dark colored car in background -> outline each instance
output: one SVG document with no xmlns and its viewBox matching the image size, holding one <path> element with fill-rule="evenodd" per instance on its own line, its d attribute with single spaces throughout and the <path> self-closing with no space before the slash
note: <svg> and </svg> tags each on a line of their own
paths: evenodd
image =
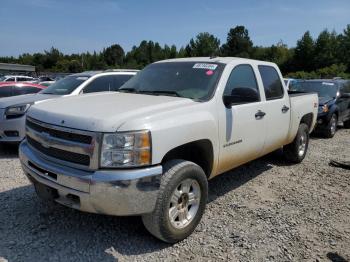
<svg viewBox="0 0 350 262">
<path fill-rule="evenodd" d="M 290 91 L 317 92 L 319 99 L 318 117 L 315 132 L 323 135 L 328 138 L 334 137 L 339 123 L 343 122 L 345 128 L 350 128 L 350 80 L 336 80 L 296 80 L 290 87 Z"/>
<path fill-rule="evenodd" d="M 46 88 L 46 86 L 44 86 L 37 84 L 23 82 L 0 82 L 0 98 L 4 97 L 8 97 L 20 95 L 37 93 L 42 90 Z"/>
</svg>

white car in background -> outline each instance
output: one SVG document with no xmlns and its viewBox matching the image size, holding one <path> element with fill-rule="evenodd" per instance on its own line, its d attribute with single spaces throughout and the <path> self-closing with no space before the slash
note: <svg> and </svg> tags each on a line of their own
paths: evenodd
<svg viewBox="0 0 350 262">
<path fill-rule="evenodd" d="M 25 115 L 30 106 L 41 101 L 66 96 L 71 96 L 95 92 L 112 91 L 116 91 L 127 81 L 137 73 L 137 70 L 116 70 L 112 71 L 101 71 L 85 72 L 68 76 L 54 83 L 44 90 L 36 94 L 22 95 L 13 97 L 9 97 L 0 99 L 0 142 L 19 142 L 23 140 L 25 136 Z"/>
<path fill-rule="evenodd" d="M 36 80 L 35 78 L 27 76 L 13 75 L 7 75 L 0 77 L 0 82 L 31 82 Z"/>
</svg>

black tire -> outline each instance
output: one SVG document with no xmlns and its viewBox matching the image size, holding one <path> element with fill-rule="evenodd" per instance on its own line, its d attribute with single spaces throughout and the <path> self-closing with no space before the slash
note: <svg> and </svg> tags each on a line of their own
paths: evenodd
<svg viewBox="0 0 350 262">
<path fill-rule="evenodd" d="M 335 137 L 334 136 L 335 134 L 337 129 L 338 119 L 336 114 L 333 114 L 330 119 L 330 120 L 327 124 L 326 128 L 323 133 L 324 137 L 329 138 Z M 335 121 L 335 128 L 333 125 Z"/>
<path fill-rule="evenodd" d="M 193 232 L 200 221 L 205 210 L 208 196 L 208 183 L 207 178 L 202 168 L 195 164 L 195 163 L 183 160 L 172 160 L 164 164 L 163 168 L 164 172 L 161 181 L 160 189 L 154 211 L 152 213 L 143 215 L 142 219 L 145 226 L 150 233 L 162 241 L 169 243 L 176 243 L 186 238 Z M 187 179 L 195 180 L 198 184 L 200 189 L 200 199 L 196 213 L 190 223 L 182 229 L 178 229 L 171 224 L 169 216 L 169 212 L 172 193 L 177 189 L 181 182 Z"/>
<path fill-rule="evenodd" d="M 299 126 L 296 137 L 295 138 L 292 143 L 289 144 L 283 147 L 283 152 L 286 159 L 287 160 L 293 163 L 298 163 L 302 162 L 306 155 L 308 147 L 309 141 L 309 129 L 307 125 L 303 123 L 302 122 Z M 305 148 L 302 154 L 301 153 L 301 148 L 300 148 L 302 137 L 304 137 L 305 141 Z"/>
<path fill-rule="evenodd" d="M 346 120 L 348 121 L 344 121 L 343 125 L 345 126 L 343 127 L 349 129 L 350 127 L 350 120 Z"/>
</svg>

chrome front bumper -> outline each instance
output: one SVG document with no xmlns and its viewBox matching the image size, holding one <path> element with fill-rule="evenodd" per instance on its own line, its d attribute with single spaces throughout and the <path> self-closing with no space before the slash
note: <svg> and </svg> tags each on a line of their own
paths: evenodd
<svg viewBox="0 0 350 262">
<path fill-rule="evenodd" d="M 39 153 L 33 151 L 24 139 L 19 148 L 19 155 L 23 170 L 31 182 L 45 185 L 52 189 L 56 190 L 58 196 L 55 201 L 69 207 L 88 212 L 119 216 L 128 215 L 138 215 L 152 212 L 155 206 L 160 184 L 160 179 L 162 172 L 162 166 L 157 166 L 137 169 L 113 170 L 101 170 L 90 172 L 56 164 L 41 157 Z"/>
</svg>

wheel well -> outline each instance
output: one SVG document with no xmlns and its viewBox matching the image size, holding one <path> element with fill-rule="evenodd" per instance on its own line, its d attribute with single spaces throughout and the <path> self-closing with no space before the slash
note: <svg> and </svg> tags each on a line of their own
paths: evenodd
<svg viewBox="0 0 350 262">
<path fill-rule="evenodd" d="M 337 109 L 333 112 L 337 117 L 338 118 L 339 117 L 339 113 Z"/>
<path fill-rule="evenodd" d="M 300 123 L 305 123 L 308 127 L 311 132 L 312 121 L 313 123 L 313 117 L 314 117 L 312 113 L 307 113 L 309 114 L 304 115 L 301 120 Z"/>
<path fill-rule="evenodd" d="M 200 140 L 181 145 L 171 150 L 163 157 L 162 162 L 163 163 L 173 159 L 181 159 L 193 162 L 200 166 L 204 171 L 207 177 L 209 177 L 211 173 L 213 166 L 213 147 L 211 141 L 206 139 L 202 139 L 204 140 Z"/>
</svg>

